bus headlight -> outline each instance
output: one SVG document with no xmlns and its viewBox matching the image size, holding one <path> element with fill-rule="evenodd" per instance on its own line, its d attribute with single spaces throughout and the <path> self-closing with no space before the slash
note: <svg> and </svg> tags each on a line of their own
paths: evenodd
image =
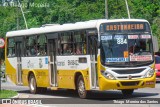
<svg viewBox="0 0 160 107">
<path fill-rule="evenodd" d="M 103 75 L 104 76 L 108 79 L 115 80 L 116 78 L 111 74 L 105 71 L 101 71 Z"/>
<path fill-rule="evenodd" d="M 148 78 L 153 76 L 154 75 L 154 71 L 155 70 L 151 69 L 150 70 L 149 69 L 145 75 L 145 77 L 147 77 Z"/>
</svg>

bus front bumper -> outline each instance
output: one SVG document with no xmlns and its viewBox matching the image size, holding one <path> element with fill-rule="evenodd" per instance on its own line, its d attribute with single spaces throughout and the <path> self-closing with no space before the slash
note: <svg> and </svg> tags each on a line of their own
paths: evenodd
<svg viewBox="0 0 160 107">
<path fill-rule="evenodd" d="M 115 89 L 119 90 L 126 89 L 135 89 L 148 87 L 153 88 L 155 87 L 156 79 L 156 75 L 154 75 L 150 78 L 144 78 L 136 79 L 120 80 L 109 80 L 102 76 L 99 78 L 99 89 L 102 90 L 106 90 Z"/>
</svg>

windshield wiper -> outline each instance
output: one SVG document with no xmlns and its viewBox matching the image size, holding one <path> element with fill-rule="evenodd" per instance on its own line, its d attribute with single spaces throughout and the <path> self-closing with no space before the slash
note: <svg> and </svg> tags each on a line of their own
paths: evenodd
<svg viewBox="0 0 160 107">
<path fill-rule="evenodd" d="M 154 60 L 150 61 L 145 61 L 143 62 L 141 61 L 142 62 L 136 61 L 129 62 L 130 65 L 137 66 L 141 66 L 152 63 L 153 61 Z"/>
<path fill-rule="evenodd" d="M 152 54 L 148 51 L 141 51 L 134 54 L 141 55 L 150 55 Z"/>
</svg>

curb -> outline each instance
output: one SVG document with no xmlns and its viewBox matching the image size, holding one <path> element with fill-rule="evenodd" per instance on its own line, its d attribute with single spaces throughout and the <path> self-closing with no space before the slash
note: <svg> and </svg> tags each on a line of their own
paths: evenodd
<svg viewBox="0 0 160 107">
<path fill-rule="evenodd" d="M 19 92 L 18 94 L 10 98 L 19 98 Z"/>
<path fill-rule="evenodd" d="M 30 95 L 26 94 L 21 93 L 21 95 L 20 93 L 18 98 L 29 98 L 29 96 Z"/>
</svg>

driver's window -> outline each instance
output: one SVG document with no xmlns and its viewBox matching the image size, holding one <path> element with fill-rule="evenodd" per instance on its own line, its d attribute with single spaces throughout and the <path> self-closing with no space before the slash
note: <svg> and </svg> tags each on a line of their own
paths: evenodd
<svg viewBox="0 0 160 107">
<path fill-rule="evenodd" d="M 141 54 L 145 52 L 149 52 L 150 54 L 151 50 L 150 51 L 151 48 L 151 39 L 145 38 L 141 38 L 141 36 L 135 35 L 131 35 L 134 36 L 134 39 L 131 39 L 129 34 L 128 39 L 128 43 L 129 41 L 128 45 L 129 53 L 132 54 Z"/>
</svg>

